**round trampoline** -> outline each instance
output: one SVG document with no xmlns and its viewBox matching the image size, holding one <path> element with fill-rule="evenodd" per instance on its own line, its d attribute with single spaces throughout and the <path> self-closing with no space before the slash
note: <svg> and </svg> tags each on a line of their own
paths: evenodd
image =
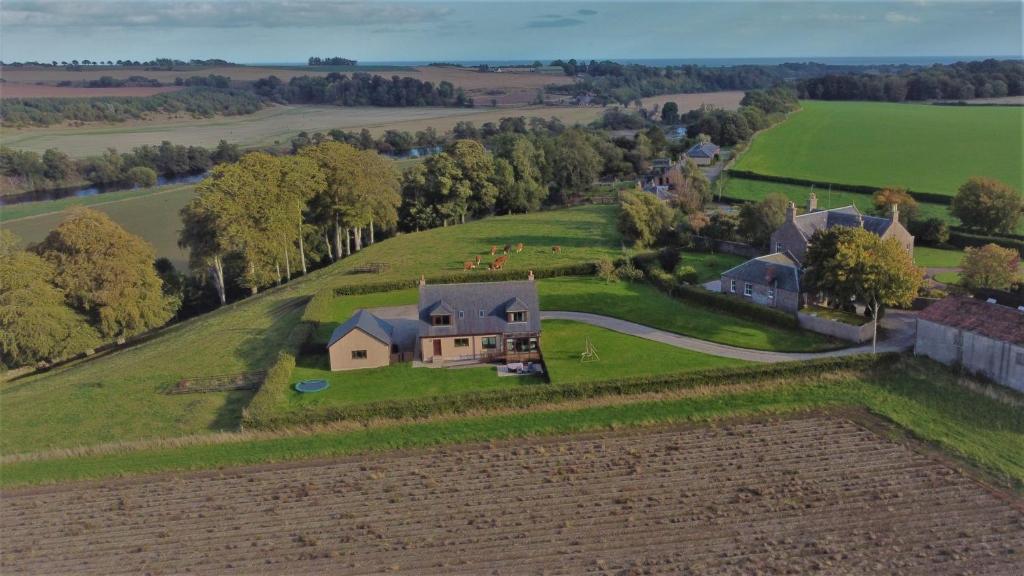
<svg viewBox="0 0 1024 576">
<path fill-rule="evenodd" d="M 306 380 L 299 382 L 294 386 L 295 390 L 301 393 L 312 393 L 321 391 L 327 389 L 329 385 L 326 380 L 318 379 L 314 379 L 310 380 Z"/>
</svg>

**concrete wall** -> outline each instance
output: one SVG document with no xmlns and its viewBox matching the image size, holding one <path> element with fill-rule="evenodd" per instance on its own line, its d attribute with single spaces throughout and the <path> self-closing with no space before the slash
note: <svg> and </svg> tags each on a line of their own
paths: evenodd
<svg viewBox="0 0 1024 576">
<path fill-rule="evenodd" d="M 800 306 L 800 294 L 791 291 L 776 289 L 774 299 L 768 299 L 768 285 L 752 283 L 752 295 L 748 297 L 744 295 L 744 280 L 736 279 L 736 290 L 734 294 L 731 290 L 731 281 L 735 279 L 724 274 L 721 278 L 721 293 L 761 305 L 782 310 L 788 312 L 796 312 Z"/>
<path fill-rule="evenodd" d="M 441 337 L 437 338 L 431 337 L 420 338 L 421 354 L 423 362 L 464 360 L 473 358 L 483 354 L 496 353 L 500 352 L 503 348 L 504 343 L 500 334 L 491 335 L 459 336 Z M 497 338 L 497 348 L 488 351 L 483 348 L 482 340 L 487 337 Z M 435 360 L 434 351 L 434 340 L 441 340 L 441 354 Z M 469 340 L 469 347 L 455 347 L 455 340 L 465 338 Z"/>
<path fill-rule="evenodd" d="M 800 327 L 814 332 L 848 341 L 858 343 L 870 341 L 873 333 L 873 321 L 860 326 L 857 326 L 801 312 L 797 312 L 797 316 Z"/>
<path fill-rule="evenodd" d="M 969 372 L 982 375 L 1002 385 L 1024 392 L 1024 347 L 991 339 L 977 334 L 919 319 L 917 323 L 917 337 L 915 345 L 915 355 L 922 355 L 950 366 L 959 365 Z"/>
<path fill-rule="evenodd" d="M 336 342 L 328 349 L 331 371 L 339 371 L 388 366 L 390 362 L 390 347 L 382 342 L 359 329 L 354 329 Z M 353 359 L 352 352 L 356 350 L 367 350 L 367 359 Z"/>
</svg>

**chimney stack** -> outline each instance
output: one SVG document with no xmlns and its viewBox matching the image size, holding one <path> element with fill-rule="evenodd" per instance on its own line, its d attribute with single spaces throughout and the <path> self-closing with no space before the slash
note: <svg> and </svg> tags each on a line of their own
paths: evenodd
<svg viewBox="0 0 1024 576">
<path fill-rule="evenodd" d="M 807 210 L 808 213 L 815 212 L 817 209 L 817 198 L 814 192 L 811 192 L 808 197 Z"/>
<path fill-rule="evenodd" d="M 531 282 L 535 280 L 534 272 L 531 270 L 529 270 L 528 279 Z"/>
<path fill-rule="evenodd" d="M 795 203 L 791 201 L 787 205 L 786 213 L 786 217 L 787 221 L 795 221 L 796 211 Z"/>
<path fill-rule="evenodd" d="M 897 203 L 890 204 L 890 220 L 893 222 L 897 222 L 899 219 L 899 207 Z"/>
<path fill-rule="evenodd" d="M 425 275 L 421 274 L 421 277 L 419 281 L 419 286 L 422 287 L 426 286 L 426 284 Z"/>
</svg>

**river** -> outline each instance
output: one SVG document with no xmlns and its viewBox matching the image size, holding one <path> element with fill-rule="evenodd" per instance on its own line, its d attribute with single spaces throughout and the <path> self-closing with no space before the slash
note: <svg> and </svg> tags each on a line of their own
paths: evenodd
<svg viewBox="0 0 1024 576">
<path fill-rule="evenodd" d="M 92 186 L 74 187 L 35 191 L 12 195 L 0 196 L 0 205 L 7 205 L 54 200 L 65 198 L 95 196 L 103 193 L 131 189 L 131 187 L 113 185 L 109 186 Z M 202 173 L 168 177 L 162 176 L 158 177 L 156 186 L 160 186 L 172 184 L 189 184 L 201 181 L 208 173 Z"/>
</svg>

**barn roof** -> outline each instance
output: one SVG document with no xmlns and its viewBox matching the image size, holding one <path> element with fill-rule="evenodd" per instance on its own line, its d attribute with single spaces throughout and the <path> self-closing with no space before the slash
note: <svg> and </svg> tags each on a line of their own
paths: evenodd
<svg viewBox="0 0 1024 576">
<path fill-rule="evenodd" d="M 749 260 L 722 273 L 723 276 L 741 281 L 764 285 L 769 285 L 774 281 L 778 289 L 799 293 L 799 266 L 787 253 L 777 252 Z"/>
<path fill-rule="evenodd" d="M 420 321 L 419 336 L 452 336 L 466 334 L 489 334 L 540 333 L 540 315 L 536 284 L 532 281 L 498 282 L 425 285 L 419 287 L 419 317 Z M 444 326 L 434 326 L 431 321 L 431 315 L 442 303 L 451 310 L 451 324 Z M 510 323 L 506 321 L 506 313 L 515 311 L 527 311 L 527 323 Z"/>
<path fill-rule="evenodd" d="M 686 156 L 693 158 L 712 158 L 720 152 L 720 147 L 714 144 L 706 142 L 694 145 L 693 147 L 686 152 Z"/>
<path fill-rule="evenodd" d="M 392 326 L 364 309 L 358 309 L 349 320 L 335 328 L 327 346 L 329 348 L 339 340 L 355 329 L 359 329 L 390 347 L 392 340 L 392 336 L 393 330 Z"/>
<path fill-rule="evenodd" d="M 945 298 L 931 305 L 919 314 L 919 319 L 972 332 L 996 340 L 1024 345 L 1024 312 L 1017 309 L 989 302 L 959 296 Z"/>
<path fill-rule="evenodd" d="M 836 226 L 855 227 L 860 227 L 862 221 L 864 229 L 882 237 L 893 223 L 891 219 L 861 214 L 855 206 L 851 205 L 827 210 L 820 210 L 799 215 L 795 217 L 795 223 L 802 233 L 809 239 L 815 231 L 829 229 Z"/>
</svg>

